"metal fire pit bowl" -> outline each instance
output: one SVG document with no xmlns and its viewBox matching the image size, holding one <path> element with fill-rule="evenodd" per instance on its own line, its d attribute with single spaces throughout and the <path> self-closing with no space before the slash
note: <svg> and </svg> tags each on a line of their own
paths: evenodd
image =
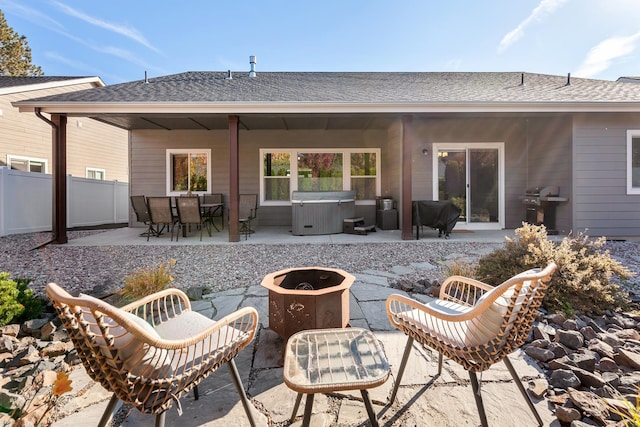
<svg viewBox="0 0 640 427">
<path fill-rule="evenodd" d="M 349 305 L 349 289 L 355 280 L 354 276 L 342 270 L 319 267 L 302 267 L 282 270 L 266 275 L 260 284 L 269 290 L 269 328 L 287 340 L 293 334 L 302 330 L 328 328 L 344 328 L 348 326 L 350 316 Z"/>
</svg>

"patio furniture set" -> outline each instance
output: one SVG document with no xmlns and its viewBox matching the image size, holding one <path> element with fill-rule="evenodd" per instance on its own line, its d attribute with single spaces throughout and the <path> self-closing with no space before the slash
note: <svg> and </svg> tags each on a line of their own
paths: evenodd
<svg viewBox="0 0 640 427">
<path fill-rule="evenodd" d="M 254 308 L 246 307 L 215 321 L 192 310 L 188 297 L 178 289 L 167 289 L 119 308 L 87 295 L 72 296 L 55 284 L 49 283 L 47 292 L 90 377 L 113 393 L 99 425 L 104 426 L 109 420 L 119 399 L 145 414 L 156 414 L 156 426 L 164 426 L 166 412 L 174 402 L 181 413 L 180 397 L 191 390 L 198 396 L 197 384 L 225 363 L 229 367 L 233 381 L 251 426 L 255 420 L 234 361 L 235 356 L 253 340 L 258 323 L 258 314 Z M 439 351 L 439 376 L 444 356 L 462 365 L 469 373 L 481 423 L 488 426 L 476 373 L 489 369 L 496 362 L 504 362 L 540 426 L 542 420 L 507 356 L 523 344 L 531 328 L 549 281 L 556 267 L 552 262 L 546 268 L 526 271 L 495 287 L 462 276 L 452 276 L 443 283 L 438 299 L 426 304 L 401 295 L 391 295 L 386 302 L 387 315 L 392 325 L 407 335 L 408 339 L 388 405 L 393 405 L 414 341 Z M 309 426 L 314 394 L 359 389 L 372 427 L 379 424 L 367 390 L 382 385 L 389 377 L 390 369 L 384 350 L 372 332 L 365 329 L 346 326 L 313 329 L 301 324 L 298 330 L 292 329 L 278 333 L 287 337 L 284 360 L 283 381 L 289 388 L 298 393 L 290 422 L 296 418 L 302 395 L 307 395 L 302 425 Z M 290 285 L 287 275 L 303 281 L 287 290 L 298 292 L 304 304 L 312 304 L 305 293 L 343 283 L 338 276 L 352 283 L 352 276 L 341 270 L 312 268 L 291 269 L 269 275 L 269 283 Z"/>
<path fill-rule="evenodd" d="M 148 229 L 140 235 L 146 236 L 148 241 L 151 236 L 159 237 L 166 231 L 170 233 L 172 242 L 175 229 L 177 242 L 181 231 L 184 238 L 193 225 L 200 233 L 200 240 L 202 240 L 202 232 L 206 229 L 210 238 L 213 229 L 219 232 L 224 226 L 225 208 L 222 193 L 200 195 L 185 195 L 178 197 L 146 197 L 142 195 L 130 196 L 130 201 L 138 222 L 142 222 Z M 239 204 L 239 232 L 246 237 L 253 232 L 252 222 L 257 216 L 257 194 L 241 194 Z M 220 228 L 215 223 L 219 219 Z"/>
</svg>

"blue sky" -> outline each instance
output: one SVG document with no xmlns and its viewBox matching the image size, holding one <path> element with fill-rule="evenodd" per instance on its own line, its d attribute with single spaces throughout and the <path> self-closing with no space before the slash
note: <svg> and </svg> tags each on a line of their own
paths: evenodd
<svg viewBox="0 0 640 427">
<path fill-rule="evenodd" d="M 189 71 L 249 71 L 249 55 L 257 55 L 257 71 L 431 71 L 513 71 L 575 76 L 611 80 L 624 76 L 640 76 L 640 0 L 394 0 L 242 0 L 190 0 L 182 1 L 117 0 L 101 1 L 71 0 L 0 0 L 0 8 L 14 31 L 27 37 L 35 64 L 41 66 L 46 75 L 98 76 L 108 84 L 143 79 L 146 70 L 151 77 Z"/>
</svg>

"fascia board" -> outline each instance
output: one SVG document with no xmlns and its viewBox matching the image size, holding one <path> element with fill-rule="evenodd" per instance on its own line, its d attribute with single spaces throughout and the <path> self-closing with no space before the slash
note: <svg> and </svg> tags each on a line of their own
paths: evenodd
<svg viewBox="0 0 640 427">
<path fill-rule="evenodd" d="M 604 112 L 640 112 L 640 102 L 530 103 L 432 103 L 424 104 L 381 103 L 375 104 L 330 103 L 299 103 L 293 102 L 281 103 L 275 102 L 253 103 L 119 103 L 44 102 L 18 101 L 12 104 L 22 112 L 32 112 L 39 107 L 41 112 L 53 114 L 215 114 L 282 114 L 379 113 L 401 113 L 405 114 L 418 113 L 510 113 L 519 112 L 523 113 Z"/>
</svg>

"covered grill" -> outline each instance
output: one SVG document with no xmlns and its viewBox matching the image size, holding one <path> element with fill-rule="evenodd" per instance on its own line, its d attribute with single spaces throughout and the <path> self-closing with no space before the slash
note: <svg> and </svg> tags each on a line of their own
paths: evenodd
<svg viewBox="0 0 640 427">
<path fill-rule="evenodd" d="M 522 201 L 526 208 L 526 222 L 536 225 L 544 225 L 549 235 L 557 234 L 556 225 L 556 207 L 559 202 L 569 201 L 565 198 L 559 197 L 559 186 L 547 186 L 545 187 L 538 187 L 527 189 Z"/>
</svg>

